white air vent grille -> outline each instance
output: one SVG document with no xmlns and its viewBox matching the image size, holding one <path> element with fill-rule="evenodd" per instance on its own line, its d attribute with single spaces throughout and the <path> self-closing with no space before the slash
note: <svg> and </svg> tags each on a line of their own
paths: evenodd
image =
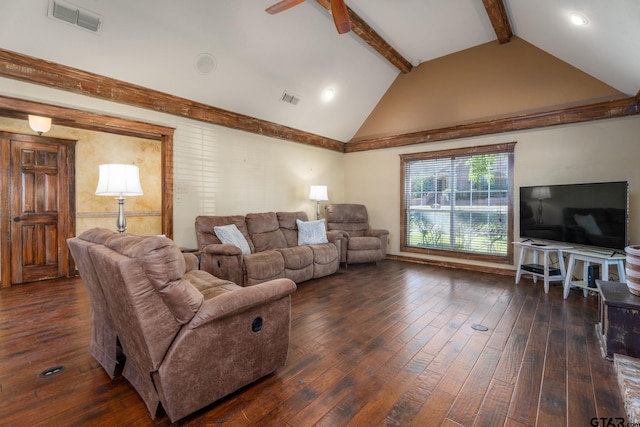
<svg viewBox="0 0 640 427">
<path fill-rule="evenodd" d="M 80 8 L 70 3 L 59 0 L 50 0 L 49 4 L 48 15 L 50 18 L 68 23 L 77 26 L 95 33 L 99 33 L 101 29 L 103 20 L 102 16 Z"/>
<path fill-rule="evenodd" d="M 281 101 L 294 105 L 297 105 L 301 98 L 289 92 L 284 92 L 281 98 Z"/>
</svg>

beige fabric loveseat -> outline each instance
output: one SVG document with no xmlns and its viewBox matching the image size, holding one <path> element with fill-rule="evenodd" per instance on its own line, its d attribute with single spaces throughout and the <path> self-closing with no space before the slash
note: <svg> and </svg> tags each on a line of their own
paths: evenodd
<svg viewBox="0 0 640 427">
<path fill-rule="evenodd" d="M 338 232 L 326 232 L 323 222 L 322 226 L 323 234 L 326 233 L 326 243 L 319 243 L 299 245 L 299 234 L 298 223 L 302 226 L 319 225 L 314 221 L 309 222 L 305 212 L 279 212 L 251 213 L 246 215 L 220 216 L 197 216 L 195 225 L 198 247 L 201 252 L 201 261 L 200 268 L 218 277 L 230 280 L 242 286 L 247 286 L 278 278 L 288 278 L 297 283 L 335 273 L 339 269 L 342 233 Z M 216 234 L 215 227 L 221 227 L 235 225 L 248 245 L 244 254 L 239 246 L 223 244 Z"/>
<path fill-rule="evenodd" d="M 161 403 L 172 422 L 192 413 L 283 366 L 287 358 L 290 330 L 290 296 L 297 288 L 291 280 L 280 279 L 245 288 L 197 269 L 186 271 L 185 258 L 173 241 L 163 237 L 120 234 L 104 229 L 91 229 L 67 241 L 84 281 L 97 280 L 104 297 L 100 303 L 106 305 L 107 313 L 102 312 L 109 325 L 97 324 L 95 328 L 114 327 L 125 356 L 123 375 L 134 387 L 144 401 L 153 419 Z"/>
</svg>

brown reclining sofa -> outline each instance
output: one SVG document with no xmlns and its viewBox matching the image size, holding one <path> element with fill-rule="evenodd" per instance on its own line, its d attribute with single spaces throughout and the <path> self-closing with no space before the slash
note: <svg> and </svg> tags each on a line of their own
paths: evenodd
<svg viewBox="0 0 640 427">
<path fill-rule="evenodd" d="M 281 212 L 251 213 L 246 215 L 220 216 L 197 216 L 195 224 L 198 248 L 201 252 L 201 261 L 200 268 L 218 277 L 230 280 L 242 286 L 247 286 L 278 278 L 288 278 L 297 283 L 329 275 L 334 273 L 339 269 L 342 232 L 326 232 L 327 243 L 314 244 L 299 246 L 297 220 L 307 222 L 308 218 L 305 212 L 299 212 Z M 234 223 L 249 245 L 250 253 L 244 255 L 239 247 L 228 244 L 223 244 L 214 231 L 215 226 L 226 226 Z"/>
</svg>

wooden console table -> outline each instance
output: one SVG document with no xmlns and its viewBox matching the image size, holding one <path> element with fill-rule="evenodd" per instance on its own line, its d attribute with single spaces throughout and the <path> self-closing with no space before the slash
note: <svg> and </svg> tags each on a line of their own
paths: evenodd
<svg viewBox="0 0 640 427">
<path fill-rule="evenodd" d="M 550 281 L 564 280 L 566 275 L 563 252 L 571 248 L 570 246 L 562 246 L 542 244 L 533 242 L 512 242 L 516 246 L 520 246 L 520 255 L 515 283 L 518 284 L 523 274 L 530 274 L 535 284 L 538 278 L 543 278 L 544 282 L 544 289 L 545 293 L 549 293 L 549 285 Z M 550 268 L 550 253 L 556 253 L 558 264 L 558 268 Z M 527 252 L 532 252 L 533 264 L 526 264 Z M 543 259 L 542 264 L 539 264 L 539 253 L 542 253 Z"/>
<path fill-rule="evenodd" d="M 602 346 L 605 357 L 612 358 L 614 353 L 626 355 L 636 358 L 640 357 L 640 331 L 637 327 L 640 322 L 640 297 L 633 294 L 629 291 L 625 283 L 598 280 L 596 283 L 599 290 L 599 322 L 596 327 Z"/>
<path fill-rule="evenodd" d="M 602 279 L 606 281 L 609 277 L 609 266 L 616 266 L 617 268 L 620 282 L 626 282 L 626 276 L 623 262 L 627 255 L 614 253 L 606 253 L 581 249 L 570 249 L 566 251 L 570 256 L 569 257 L 567 272 L 564 284 L 564 292 L 563 296 L 566 300 L 571 287 L 578 287 L 583 289 L 583 295 L 586 297 L 589 291 L 599 292 L 597 287 L 590 287 L 587 280 L 588 272 L 588 268 L 591 263 L 602 265 L 601 274 Z M 583 261 L 583 280 L 579 281 L 573 281 L 572 279 L 575 268 L 576 261 Z"/>
</svg>

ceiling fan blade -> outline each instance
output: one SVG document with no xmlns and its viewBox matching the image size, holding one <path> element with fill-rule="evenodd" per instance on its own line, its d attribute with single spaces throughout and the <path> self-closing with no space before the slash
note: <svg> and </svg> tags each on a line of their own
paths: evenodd
<svg viewBox="0 0 640 427">
<path fill-rule="evenodd" d="M 274 4 L 265 10 L 267 13 L 272 14 L 276 14 L 280 12 L 284 11 L 305 1 L 306 0 L 283 0 L 279 2 Z"/>
<path fill-rule="evenodd" d="M 344 0 L 331 0 L 331 11 L 337 31 L 340 34 L 348 33 L 351 30 L 349 16 L 347 7 Z"/>
</svg>

